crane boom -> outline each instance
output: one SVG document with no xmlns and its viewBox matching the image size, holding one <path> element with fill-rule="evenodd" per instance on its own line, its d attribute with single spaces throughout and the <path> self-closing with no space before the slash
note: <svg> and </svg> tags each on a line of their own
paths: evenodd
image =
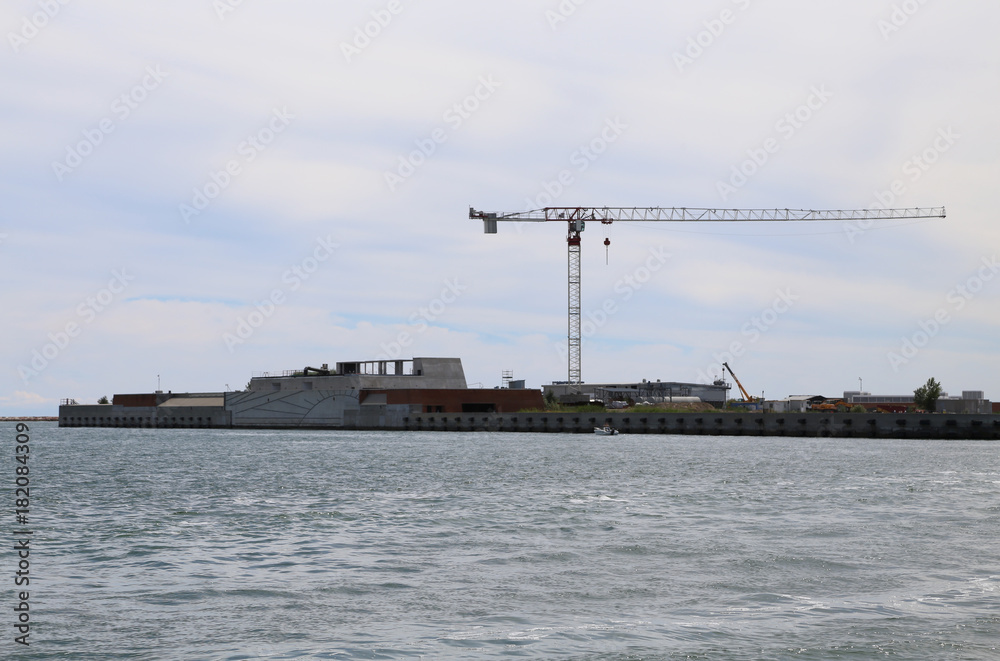
<svg viewBox="0 0 1000 661">
<path fill-rule="evenodd" d="M 710 221 L 723 222 L 745 221 L 870 220 L 913 219 L 922 218 L 945 218 L 945 207 L 893 209 L 837 210 L 772 209 L 726 209 L 673 207 L 669 208 L 649 207 L 547 207 L 528 211 L 487 213 L 470 208 L 470 219 L 530 222 L 592 220 L 607 223 L 619 221 L 648 222 Z"/>
<path fill-rule="evenodd" d="M 742 394 L 744 398 L 744 401 L 750 402 L 754 401 L 747 392 L 727 362 L 723 362 L 724 368 L 729 371 L 729 372 L 734 379 Z"/>
<path fill-rule="evenodd" d="M 781 209 L 730 209 L 671 207 L 550 207 L 520 212 L 485 212 L 469 207 L 469 218 L 483 221 L 486 234 L 497 234 L 497 223 L 501 221 L 524 222 L 541 222 L 562 221 L 568 223 L 567 243 L 568 247 L 568 379 L 571 386 L 582 383 L 581 354 L 581 236 L 587 220 L 609 224 L 622 221 L 639 222 L 696 222 L 853 221 L 946 218 L 945 207 L 893 209 L 833 210 Z"/>
</svg>

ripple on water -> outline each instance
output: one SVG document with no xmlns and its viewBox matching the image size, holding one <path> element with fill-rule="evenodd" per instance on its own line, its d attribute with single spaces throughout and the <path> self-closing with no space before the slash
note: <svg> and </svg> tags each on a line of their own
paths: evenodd
<svg viewBox="0 0 1000 661">
<path fill-rule="evenodd" d="M 54 586 L 38 616 L 54 655 L 80 659 L 394 658 L 679 659 L 825 659 L 834 658 L 989 659 L 1000 635 L 996 613 L 1000 489 L 993 446 L 979 443 L 698 437 L 627 437 L 615 446 L 582 436 L 483 434 L 404 434 L 183 430 L 136 434 L 137 430 L 52 429 L 37 468 L 53 498 L 40 505 L 39 520 L 49 532 L 39 562 Z"/>
</svg>

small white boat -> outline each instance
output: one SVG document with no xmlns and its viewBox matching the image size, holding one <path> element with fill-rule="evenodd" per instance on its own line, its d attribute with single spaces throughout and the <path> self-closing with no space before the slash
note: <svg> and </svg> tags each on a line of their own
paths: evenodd
<svg viewBox="0 0 1000 661">
<path fill-rule="evenodd" d="M 607 425 L 603 427 L 594 427 L 594 433 L 598 435 L 618 435 L 619 431 Z"/>
</svg>

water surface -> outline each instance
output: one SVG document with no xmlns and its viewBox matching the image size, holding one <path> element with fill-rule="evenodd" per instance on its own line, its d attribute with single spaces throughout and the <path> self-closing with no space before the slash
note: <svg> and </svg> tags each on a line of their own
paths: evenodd
<svg viewBox="0 0 1000 661">
<path fill-rule="evenodd" d="M 1000 445 L 982 442 L 668 436 L 175 430 L 65 429 L 35 423 L 33 429 L 33 643 L 25 659 L 480 659 L 507 658 L 612 660 L 709 659 L 1000 659 Z M 5 475 L 12 475 L 12 452 L 3 457 Z"/>
</svg>

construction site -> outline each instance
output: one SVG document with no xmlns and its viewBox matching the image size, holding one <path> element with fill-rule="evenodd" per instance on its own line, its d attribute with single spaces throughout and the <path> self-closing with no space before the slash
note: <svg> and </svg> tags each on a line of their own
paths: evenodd
<svg viewBox="0 0 1000 661">
<path fill-rule="evenodd" d="M 637 383 L 586 383 L 582 378 L 581 260 L 582 238 L 587 222 L 609 225 L 616 222 L 750 222 L 871 221 L 946 217 L 944 208 L 837 210 L 550 207 L 526 212 L 485 212 L 470 208 L 468 218 L 482 222 L 485 234 L 496 234 L 500 222 L 565 222 L 567 253 L 567 378 L 533 390 L 505 371 L 502 388 L 468 388 L 460 358 L 426 358 L 346 362 L 254 376 L 244 391 L 211 393 L 116 395 L 110 404 L 84 405 L 65 399 L 59 410 L 60 426 L 268 428 L 348 428 L 588 432 L 596 425 L 616 425 L 634 433 L 729 434 L 848 436 L 889 435 L 954 437 L 955 433 L 993 438 L 1000 433 L 1000 419 L 990 417 L 999 411 L 980 391 L 964 391 L 959 398 L 941 394 L 936 411 L 958 415 L 939 422 L 918 408 L 913 395 L 875 395 L 861 391 L 845 391 L 840 398 L 808 393 L 771 401 L 751 395 L 726 361 L 721 364 L 739 390 L 740 399 L 728 397 L 733 385 L 721 377 L 710 384 L 644 380 Z M 904 415 L 891 422 L 873 413 Z M 822 414 L 786 420 L 785 415 Z M 693 414 L 675 418 L 667 414 Z"/>
</svg>

